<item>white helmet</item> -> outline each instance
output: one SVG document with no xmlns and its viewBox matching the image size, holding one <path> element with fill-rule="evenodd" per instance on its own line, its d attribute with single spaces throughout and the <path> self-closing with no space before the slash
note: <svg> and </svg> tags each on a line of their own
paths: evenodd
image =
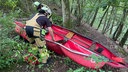
<svg viewBox="0 0 128 72">
<path fill-rule="evenodd" d="M 47 14 L 48 12 L 48 8 L 46 7 L 42 7 L 41 10 L 44 10 Z"/>
<path fill-rule="evenodd" d="M 40 5 L 41 4 L 37 1 L 36 0 L 33 4 L 35 5 L 33 6 L 37 6 L 36 7 Z"/>
</svg>

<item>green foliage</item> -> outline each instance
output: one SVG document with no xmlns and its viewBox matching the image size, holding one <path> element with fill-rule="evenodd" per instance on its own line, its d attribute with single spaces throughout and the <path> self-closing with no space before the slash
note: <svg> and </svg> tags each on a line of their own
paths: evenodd
<svg viewBox="0 0 128 72">
<path fill-rule="evenodd" d="M 84 69 L 86 68 L 83 67 L 79 68 L 73 71 L 76 72 L 84 72 L 86 70 Z"/>
<path fill-rule="evenodd" d="M 32 47 L 28 49 L 28 52 L 34 54 L 32 55 L 37 55 L 38 51 L 38 48 L 34 47 Z"/>
<path fill-rule="evenodd" d="M 6 13 L 2 13 L 1 11 L 0 15 L 1 17 L 0 22 L 0 26 L 1 24 L 4 28 L 8 28 L 6 27 L 11 28 L 15 26 L 14 23 L 15 18 L 19 16 L 18 15 L 19 11 L 13 11 L 15 12 Z"/>
<path fill-rule="evenodd" d="M 67 57 L 66 57 L 64 61 L 64 62 L 66 65 L 70 65 L 72 62 L 72 60 Z"/>
<path fill-rule="evenodd" d="M 102 0 L 100 4 L 99 3 L 99 7 L 103 8 L 104 11 L 107 7 L 108 5 L 108 0 Z"/>
<path fill-rule="evenodd" d="M 53 13 L 52 18 L 53 23 L 58 24 L 56 25 L 61 25 L 62 27 L 62 17 L 55 14 L 54 15 Z"/>
<path fill-rule="evenodd" d="M 22 58 L 23 47 L 24 49 L 25 47 L 26 46 L 21 43 L 17 43 L 14 39 L 10 39 L 8 36 L 8 31 L 11 31 L 11 29 L 5 29 L 1 31 L 0 32 L 1 36 L 0 47 L 1 45 L 0 50 L 0 56 L 1 54 L 0 61 L 0 69 L 7 67 L 9 67 L 11 64 L 19 62 L 17 61 Z"/>
<path fill-rule="evenodd" d="M 42 68 L 44 64 L 40 64 L 39 63 L 38 68 Z"/>
<path fill-rule="evenodd" d="M 1 34 L 0 41 L 1 39 L 0 44 L 0 69 L 2 69 L 6 67 L 10 67 L 10 65 L 11 65 L 20 61 L 21 61 L 23 52 L 24 52 L 24 49 L 27 48 L 28 45 L 23 42 L 24 41 L 19 41 L 19 36 L 13 36 L 15 35 L 14 30 L 14 26 L 13 22 L 14 18 L 13 16 L 16 16 L 12 14 L 14 13 L 10 13 L 10 15 L 9 13 L 7 17 L 7 15 L 3 16 L 0 20 L 0 26 L 1 24 L 0 31 L 0 36 Z"/>
<path fill-rule="evenodd" d="M 103 62 L 107 62 L 109 60 L 103 56 L 97 56 L 93 54 L 91 55 L 90 55 L 88 59 L 91 60 L 89 59 L 93 59 L 96 63 Z"/>
<path fill-rule="evenodd" d="M 18 0 L 0 0 L 0 4 L 4 12 L 5 12 L 5 10 L 9 12 L 10 11 L 14 11 L 17 5 Z"/>
<path fill-rule="evenodd" d="M 46 46 L 45 45 L 42 49 L 42 53 L 39 53 L 39 51 L 38 47 L 34 46 L 36 47 L 32 46 L 29 46 L 31 47 L 28 49 L 28 52 L 34 55 L 35 56 L 39 56 L 39 57 L 38 61 L 41 62 L 43 61 L 41 60 L 44 60 L 48 58 L 50 53 L 51 53 L 51 52 L 47 50 Z M 29 59 L 33 61 L 33 58 L 29 57 L 31 58 Z"/>
<path fill-rule="evenodd" d="M 66 72 L 83 72 L 88 71 L 83 67 L 79 67 L 81 68 L 78 68 L 74 70 L 72 68 L 68 68 L 70 69 Z"/>
<path fill-rule="evenodd" d="M 99 68 L 101 64 L 99 64 L 97 63 L 104 62 L 108 62 L 110 60 L 108 59 L 103 56 L 98 56 L 94 54 L 92 54 L 88 57 L 84 59 L 86 60 L 90 60 L 92 62 L 96 63 L 96 68 Z"/>
<path fill-rule="evenodd" d="M 82 67 L 78 68 L 74 70 L 72 68 L 68 68 L 70 69 L 66 72 L 106 72 L 106 71 L 100 69 L 98 70 L 94 70 L 86 69 L 85 67 Z M 107 72 L 112 72 L 113 71 L 109 71 Z"/>
</svg>

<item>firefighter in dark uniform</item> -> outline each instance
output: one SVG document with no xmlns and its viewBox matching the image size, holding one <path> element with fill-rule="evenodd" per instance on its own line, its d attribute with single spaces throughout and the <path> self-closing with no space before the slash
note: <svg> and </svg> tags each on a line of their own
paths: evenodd
<svg viewBox="0 0 128 72">
<path fill-rule="evenodd" d="M 47 46 L 45 46 L 46 43 L 42 36 L 45 36 L 41 34 L 43 30 L 45 33 L 45 29 L 43 28 L 47 28 L 47 29 L 50 34 L 53 41 L 55 41 L 53 31 L 51 27 L 51 23 L 49 19 L 47 17 L 47 10 L 49 10 L 45 7 L 43 7 L 39 10 L 39 14 L 38 12 L 34 17 L 27 21 L 26 22 L 26 28 L 25 28 L 27 35 L 29 39 L 29 41 L 31 44 L 34 40 L 37 46 L 38 46 L 40 55 L 45 55 L 42 53 L 47 52 L 47 50 L 46 50 L 43 52 L 43 48 Z M 46 63 L 46 60 L 49 58 L 47 57 L 45 61 L 41 61 L 44 63 Z M 43 34 L 45 34 L 44 32 Z"/>
</svg>

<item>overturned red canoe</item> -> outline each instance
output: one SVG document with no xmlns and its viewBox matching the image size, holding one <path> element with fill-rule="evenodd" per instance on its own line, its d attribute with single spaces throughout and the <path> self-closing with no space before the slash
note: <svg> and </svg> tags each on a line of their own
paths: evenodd
<svg viewBox="0 0 128 72">
<path fill-rule="evenodd" d="M 59 54 L 64 55 L 68 57 L 79 64 L 80 64 L 86 67 L 95 69 L 103 67 L 106 63 L 107 64 L 113 67 L 120 68 L 128 68 L 127 63 L 124 62 L 124 59 L 115 55 L 102 45 L 97 42 L 95 42 L 92 40 L 79 34 L 64 28 L 53 24 L 52 27 L 52 28 L 54 31 L 55 42 L 52 41 L 51 38 L 50 34 L 48 33 L 45 37 L 48 48 Z M 16 23 L 15 31 L 21 36 L 25 39 L 27 40 L 28 39 L 26 35 L 26 33 L 23 28 L 25 27 L 25 24 L 20 23 L 22 22 L 17 22 L 16 20 L 15 25 Z"/>
</svg>

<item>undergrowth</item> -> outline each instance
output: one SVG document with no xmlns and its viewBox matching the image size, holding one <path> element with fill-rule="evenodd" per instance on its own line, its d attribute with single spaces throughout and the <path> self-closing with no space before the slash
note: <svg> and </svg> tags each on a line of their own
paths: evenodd
<svg viewBox="0 0 128 72">
<path fill-rule="evenodd" d="M 2 16 L 0 20 L 0 27 L 1 25 L 0 30 L 0 37 L 1 35 L 0 40 L 1 40 L 0 43 L 0 69 L 11 67 L 11 65 L 20 61 L 22 61 L 18 59 L 22 59 L 22 55 L 21 53 L 23 50 L 24 47 L 25 49 L 27 45 L 22 41 L 20 41 L 18 36 L 14 33 L 14 27 L 15 25 L 13 24 L 14 20 L 15 16 L 16 18 L 17 13 L 13 13 L 5 14 L 0 13 L 1 17 Z"/>
</svg>

